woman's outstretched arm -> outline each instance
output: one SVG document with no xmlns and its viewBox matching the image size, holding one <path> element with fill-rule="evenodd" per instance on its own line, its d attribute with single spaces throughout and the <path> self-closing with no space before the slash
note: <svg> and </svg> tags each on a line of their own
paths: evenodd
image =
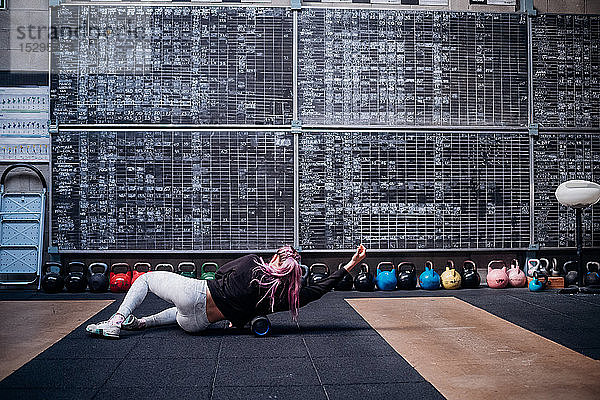
<svg viewBox="0 0 600 400">
<path fill-rule="evenodd" d="M 350 261 L 343 267 L 333 273 L 328 277 L 319 281 L 313 285 L 302 287 L 299 294 L 299 303 L 300 307 L 320 298 L 329 291 L 346 275 L 350 273 L 366 256 L 366 250 L 364 246 L 360 245 Z M 283 299 L 279 304 L 277 304 L 274 311 L 283 311 L 288 309 L 287 299 Z"/>
</svg>

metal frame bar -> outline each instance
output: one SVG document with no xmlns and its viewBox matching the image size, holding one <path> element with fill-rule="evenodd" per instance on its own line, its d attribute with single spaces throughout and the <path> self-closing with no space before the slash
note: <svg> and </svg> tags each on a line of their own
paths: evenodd
<svg viewBox="0 0 600 400">
<path fill-rule="evenodd" d="M 108 249 L 104 250 L 61 250 L 60 254 L 104 254 L 108 253 L 113 254 L 170 254 L 174 255 L 183 254 L 248 254 L 248 252 L 257 253 L 273 253 L 278 249 L 274 249 L 220 250 L 112 250 Z M 420 249 L 406 248 L 404 249 L 369 249 L 369 253 L 395 253 L 402 252 L 406 253 L 451 252 L 506 252 L 527 251 L 527 248 L 458 248 L 436 249 Z M 353 253 L 357 250 L 354 248 L 346 248 L 342 249 L 300 249 L 302 253 L 339 253 L 343 252 Z"/>
<path fill-rule="evenodd" d="M 92 5 L 105 6 L 149 6 L 172 7 L 215 7 L 238 8 L 289 8 L 289 6 L 279 5 L 273 5 L 269 2 L 261 3 L 240 3 L 218 2 L 208 2 L 204 3 L 169 1 L 158 1 L 154 2 L 142 1 L 94 1 L 94 3 L 77 1 L 61 1 L 60 5 L 79 6 L 88 6 Z"/>
<path fill-rule="evenodd" d="M 48 161 L 49 173 L 48 182 L 48 200 L 49 204 L 48 211 L 48 247 L 51 247 L 53 242 L 52 230 L 53 224 L 52 225 L 53 217 L 53 201 L 52 197 L 53 189 L 53 154 L 52 149 L 53 131 L 54 129 L 51 125 L 51 102 L 52 80 L 52 35 L 49 35 L 49 45 L 48 68 L 48 81 L 50 97 L 49 102 L 49 122 L 48 124 L 49 130 L 48 134 L 49 138 Z M 48 19 L 48 29 L 52 30 L 52 8 L 49 6 Z"/>
<path fill-rule="evenodd" d="M 146 124 L 61 124 L 59 129 L 68 130 L 73 130 L 77 129 L 82 130 L 91 130 L 95 129 L 106 130 L 118 130 L 124 128 L 132 130 L 246 130 L 250 129 L 257 130 L 266 130 L 289 129 L 293 128 L 291 124 L 273 125 L 197 125 L 189 124 L 185 125 L 167 124 L 156 124 L 152 125 Z"/>
<path fill-rule="evenodd" d="M 527 15 L 527 37 L 528 41 L 527 45 L 528 61 L 528 121 L 529 125 L 534 124 L 533 111 L 534 113 L 533 94 L 533 64 L 532 23 L 531 16 Z M 529 153 L 530 175 L 530 248 L 535 246 L 535 179 L 534 144 L 534 138 L 530 133 L 529 140 Z"/>
<path fill-rule="evenodd" d="M 300 247 L 299 227 L 300 223 L 299 196 L 299 131 L 298 134 L 292 130 L 294 142 L 294 186 L 293 201 L 294 223 L 293 230 L 293 244 L 296 249 Z M 295 9 L 293 13 L 293 50 L 292 91 L 292 105 L 293 121 L 298 121 L 298 87 L 297 83 L 298 77 L 298 14 L 299 10 Z"/>
</svg>

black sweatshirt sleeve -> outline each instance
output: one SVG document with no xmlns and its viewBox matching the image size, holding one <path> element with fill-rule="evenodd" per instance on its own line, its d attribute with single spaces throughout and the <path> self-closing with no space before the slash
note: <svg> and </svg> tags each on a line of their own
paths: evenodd
<svg viewBox="0 0 600 400">
<path fill-rule="evenodd" d="M 302 287 L 299 294 L 299 305 L 302 307 L 311 302 L 320 299 L 323 295 L 332 290 L 335 285 L 347 274 L 349 273 L 345 268 L 341 268 L 329 276 L 313 285 Z M 289 306 L 286 298 L 279 302 L 275 306 L 275 312 L 289 310 Z"/>
</svg>

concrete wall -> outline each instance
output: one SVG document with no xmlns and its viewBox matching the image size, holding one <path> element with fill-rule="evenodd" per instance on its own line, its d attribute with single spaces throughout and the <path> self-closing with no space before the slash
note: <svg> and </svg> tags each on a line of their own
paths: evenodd
<svg viewBox="0 0 600 400">
<path fill-rule="evenodd" d="M 534 0 L 534 6 L 539 13 L 562 13 L 585 14 L 600 14 L 600 0 Z"/>
<path fill-rule="evenodd" d="M 48 71 L 48 36 L 47 32 L 48 20 L 48 0 L 8 0 L 8 10 L 0 10 L 0 71 L 30 71 L 41 72 Z"/>
</svg>

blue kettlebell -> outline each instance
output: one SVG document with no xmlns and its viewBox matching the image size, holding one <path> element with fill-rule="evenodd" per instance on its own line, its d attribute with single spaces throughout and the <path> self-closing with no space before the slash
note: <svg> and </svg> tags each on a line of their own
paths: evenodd
<svg viewBox="0 0 600 400">
<path fill-rule="evenodd" d="M 535 270 L 533 279 L 530 281 L 528 286 L 530 291 L 534 292 L 543 291 L 548 281 L 548 276 L 544 273 Z"/>
<path fill-rule="evenodd" d="M 439 275 L 434 269 L 433 263 L 430 261 L 426 261 L 425 266 L 425 270 L 419 277 L 419 284 L 422 289 L 429 290 L 434 290 L 439 288 L 441 280 Z"/>
<path fill-rule="evenodd" d="M 397 279 L 393 263 L 389 262 L 380 262 L 377 267 L 377 274 L 375 280 L 377 286 L 379 290 L 390 291 L 395 289 L 397 284 Z"/>
</svg>

